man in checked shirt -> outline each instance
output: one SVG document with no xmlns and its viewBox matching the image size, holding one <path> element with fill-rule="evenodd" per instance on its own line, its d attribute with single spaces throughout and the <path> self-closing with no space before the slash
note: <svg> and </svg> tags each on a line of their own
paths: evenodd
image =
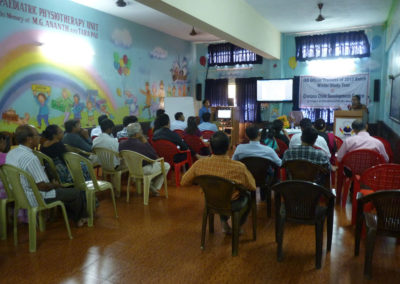
<svg viewBox="0 0 400 284">
<path fill-rule="evenodd" d="M 256 190 L 256 186 L 254 178 L 243 163 L 237 161 L 231 160 L 227 153 L 229 146 L 229 139 L 225 133 L 221 131 L 218 131 L 211 137 L 210 142 L 213 154 L 211 157 L 200 159 L 193 164 L 183 177 L 181 183 L 183 186 L 191 185 L 194 178 L 201 175 L 209 175 L 221 177 L 242 185 L 249 190 L 253 191 Z M 235 191 L 232 196 L 232 206 L 233 210 L 242 208 L 249 202 L 250 198 L 248 194 Z M 228 223 L 229 216 L 225 216 L 221 215 L 220 218 L 223 232 L 228 234 L 231 233 L 231 229 Z M 250 210 L 250 205 L 240 221 L 240 226 L 244 224 L 247 218 L 247 216 Z"/>
</svg>

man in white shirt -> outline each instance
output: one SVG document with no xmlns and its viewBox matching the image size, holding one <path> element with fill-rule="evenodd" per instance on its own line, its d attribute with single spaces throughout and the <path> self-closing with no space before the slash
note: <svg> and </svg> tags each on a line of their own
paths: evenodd
<svg viewBox="0 0 400 284">
<path fill-rule="evenodd" d="M 276 166 L 280 167 L 282 162 L 275 151 L 271 147 L 264 145 L 260 143 L 261 134 L 256 126 L 253 125 L 246 128 L 246 134 L 250 141 L 248 144 L 239 144 L 236 149 L 232 157 L 233 160 L 240 160 L 247 157 L 258 157 L 267 159 L 273 162 Z"/>
<path fill-rule="evenodd" d="M 218 130 L 217 126 L 214 124 L 209 122 L 210 120 L 211 114 L 208 112 L 204 113 L 203 113 L 202 117 L 203 121 L 204 122 L 200 123 L 198 127 L 200 131 L 211 130 L 209 131 L 217 132 Z"/>
<path fill-rule="evenodd" d="M 102 133 L 100 125 L 101 121 L 105 119 L 108 119 L 108 116 L 106 115 L 100 115 L 98 118 L 98 123 L 99 125 L 91 130 L 91 131 L 90 135 L 92 139 L 95 137 L 97 137 Z"/>
<path fill-rule="evenodd" d="M 40 139 L 38 132 L 34 127 L 27 125 L 20 125 L 15 132 L 15 138 L 19 146 L 10 151 L 6 157 L 6 164 L 12 165 L 28 172 L 33 178 L 45 203 L 50 203 L 58 200 L 63 202 L 70 217 L 75 221 L 78 227 L 83 226 L 87 221 L 87 216 L 85 197 L 85 192 L 74 188 L 63 188 L 60 184 L 54 183 L 50 183 L 48 178 L 39 160 L 33 152 L 32 149 L 38 146 Z M 24 189 L 27 198 L 30 204 L 35 207 L 38 204 L 31 187 L 25 177 L 21 177 L 21 183 Z"/>
<path fill-rule="evenodd" d="M 117 138 L 112 137 L 112 132 L 114 125 L 113 121 L 107 118 L 108 119 L 103 119 L 100 123 L 102 133 L 95 139 L 94 138 L 92 149 L 99 148 L 105 148 L 113 151 L 117 153 L 118 153 L 119 144 Z M 114 160 L 114 166 L 117 167 L 121 164 L 119 159 L 115 157 Z"/>
<path fill-rule="evenodd" d="M 182 112 L 177 112 L 175 115 L 175 121 L 173 121 L 170 125 L 171 132 L 172 131 L 176 130 L 180 130 L 184 131 L 186 129 L 187 125 L 186 121 L 185 123 L 185 118 Z"/>
<path fill-rule="evenodd" d="M 324 138 L 318 135 L 317 139 L 314 145 L 314 147 L 320 148 L 325 154 L 326 156 L 330 158 L 331 156 L 328 145 L 327 144 Z M 302 133 L 298 133 L 294 135 L 293 135 L 291 139 L 290 138 L 289 148 L 293 148 L 295 146 L 301 146 L 302 144 L 301 137 Z M 300 121 L 300 126 L 302 131 L 308 127 L 313 127 L 313 126 L 310 119 L 306 118 L 305 118 Z"/>
</svg>

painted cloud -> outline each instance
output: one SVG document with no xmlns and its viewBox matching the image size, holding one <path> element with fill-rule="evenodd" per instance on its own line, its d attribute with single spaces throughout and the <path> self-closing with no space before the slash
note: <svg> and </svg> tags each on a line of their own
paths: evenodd
<svg viewBox="0 0 400 284">
<path fill-rule="evenodd" d="M 112 42 L 117 46 L 118 46 L 126 48 L 130 48 L 132 45 L 132 38 L 130 32 L 126 29 L 114 29 L 114 30 L 112 34 Z"/>
<path fill-rule="evenodd" d="M 160 47 L 155 47 L 150 53 L 150 57 L 158 59 L 163 59 L 167 58 L 168 54 L 168 52 L 162 48 Z"/>
</svg>

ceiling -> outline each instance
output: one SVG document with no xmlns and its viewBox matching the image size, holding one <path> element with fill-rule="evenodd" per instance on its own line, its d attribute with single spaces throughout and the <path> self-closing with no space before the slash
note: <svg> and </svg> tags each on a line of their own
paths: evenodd
<svg viewBox="0 0 400 284">
<path fill-rule="evenodd" d="M 381 24 L 385 22 L 392 4 L 392 0 L 332 0 L 328 1 L 312 0 L 242 0 L 245 1 L 256 10 L 281 32 L 286 33 L 303 33 L 333 30 L 340 30 Z M 128 5 L 122 8 L 115 5 L 116 0 L 71 0 L 74 2 L 129 20 L 187 41 L 198 42 L 209 42 L 218 41 L 222 40 L 213 35 L 195 28 L 198 33 L 195 37 L 188 35 L 192 29 L 191 23 L 185 23 L 139 3 L 133 0 L 125 0 Z M 326 19 L 321 22 L 316 22 L 315 20 L 319 14 L 317 4 L 322 1 L 325 4 L 322 10 L 322 14 Z M 197 0 L 184 0 L 187 1 L 199 1 Z"/>
</svg>

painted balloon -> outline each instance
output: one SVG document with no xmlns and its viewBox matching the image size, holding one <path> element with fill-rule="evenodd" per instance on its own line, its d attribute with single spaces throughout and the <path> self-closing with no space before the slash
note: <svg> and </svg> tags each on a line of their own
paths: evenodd
<svg viewBox="0 0 400 284">
<path fill-rule="evenodd" d="M 121 76 L 122 74 L 122 70 L 121 66 L 118 70 L 118 72 Z"/>
<path fill-rule="evenodd" d="M 117 95 L 120 96 L 121 96 L 121 90 L 122 89 L 118 88 L 115 90 L 117 91 Z"/>
<path fill-rule="evenodd" d="M 117 52 L 115 52 L 113 53 L 114 59 L 114 61 L 117 62 L 119 61 L 119 56 Z"/>
<path fill-rule="evenodd" d="M 205 66 L 206 62 L 206 57 L 205 56 L 201 56 L 199 62 L 200 60 L 200 64 L 203 66 Z"/>
<path fill-rule="evenodd" d="M 121 58 L 119 62 L 120 66 L 123 67 L 125 66 L 125 64 L 122 58 Z"/>
<path fill-rule="evenodd" d="M 130 68 L 131 66 L 131 59 L 128 59 L 126 65 L 127 68 Z"/>
<path fill-rule="evenodd" d="M 295 67 L 296 69 L 297 63 L 296 57 L 293 56 L 289 58 L 289 63 L 290 69 L 291 67 L 294 71 Z"/>
<path fill-rule="evenodd" d="M 124 64 L 127 64 L 128 60 L 128 58 L 126 54 L 124 55 L 123 56 L 123 60 Z"/>
</svg>

